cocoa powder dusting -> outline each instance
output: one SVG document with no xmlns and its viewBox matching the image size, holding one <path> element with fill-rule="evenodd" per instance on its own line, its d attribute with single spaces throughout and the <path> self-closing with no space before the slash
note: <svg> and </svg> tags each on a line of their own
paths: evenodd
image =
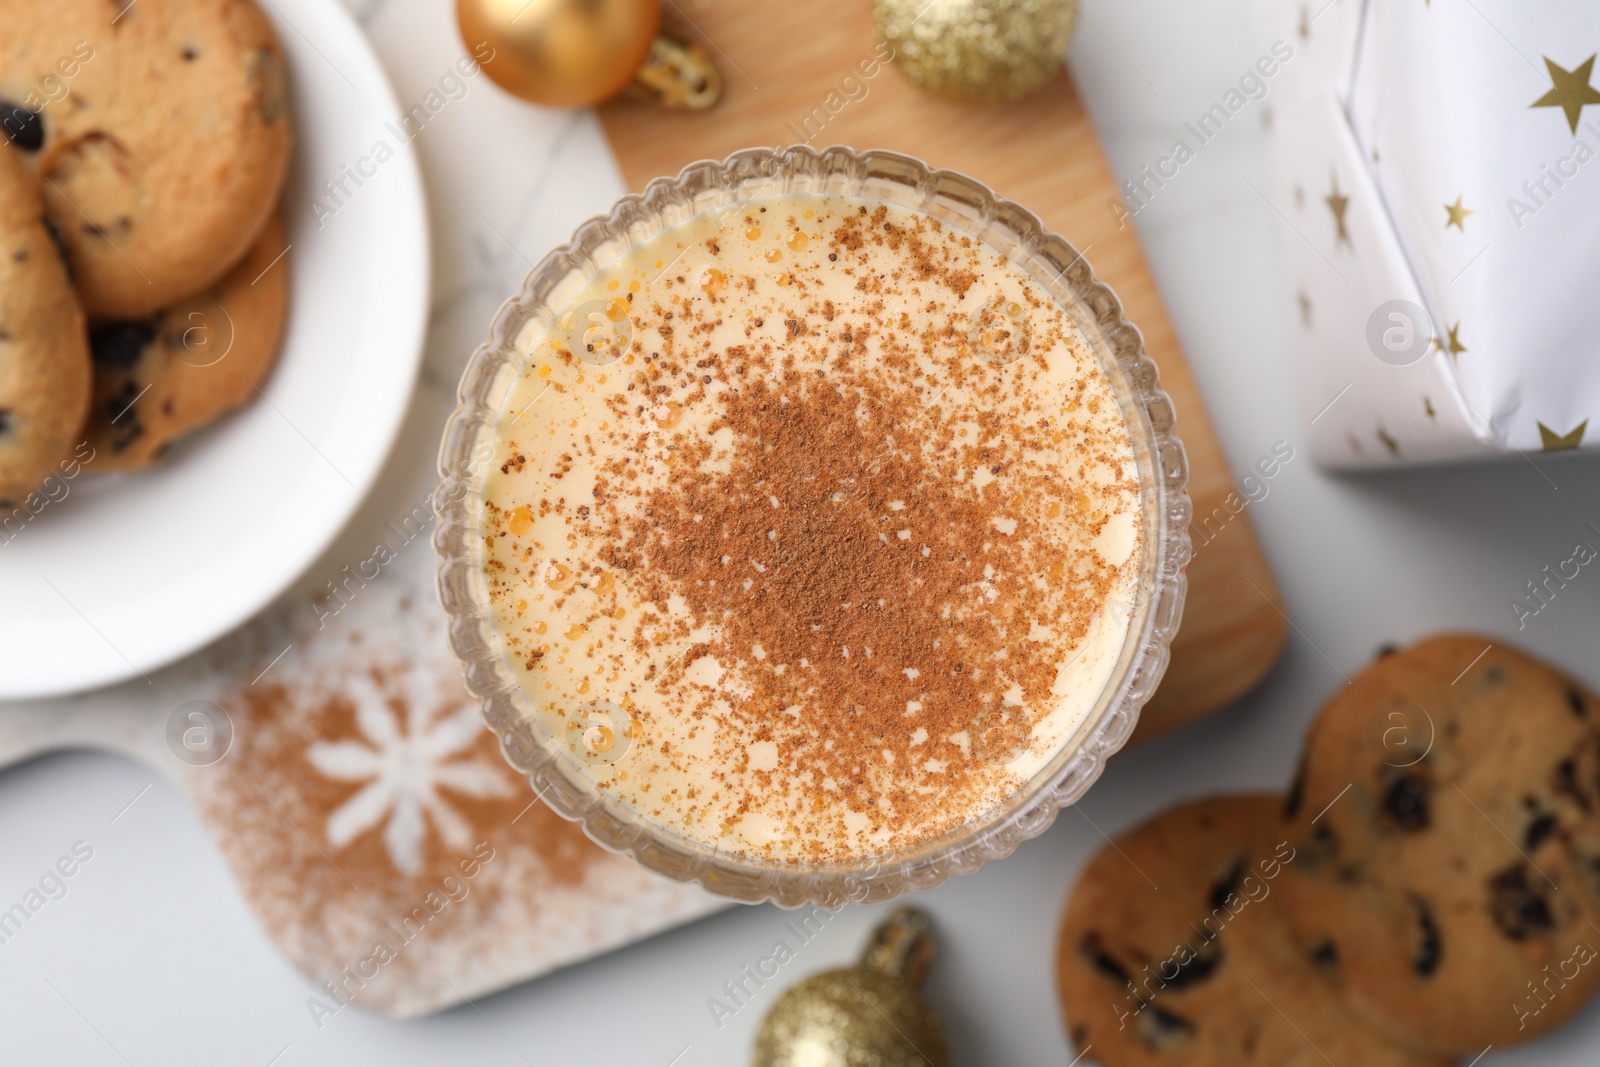
<svg viewBox="0 0 1600 1067">
<path fill-rule="evenodd" d="M 637 576 L 648 597 L 664 615 L 668 596 L 683 595 L 696 625 L 719 625 L 722 637 L 693 651 L 741 667 L 751 694 L 735 708 L 736 726 L 750 741 L 783 740 L 786 754 L 836 783 L 842 800 L 854 810 L 872 810 L 882 799 L 898 810 L 920 801 L 903 781 L 881 771 L 884 764 L 917 759 L 911 741 L 915 726 L 938 738 L 967 730 L 973 742 L 970 754 L 944 753 L 970 775 L 994 771 L 993 758 L 1026 736 L 1026 708 L 1043 706 L 1055 677 L 1055 659 L 1025 654 L 1034 591 L 1025 546 L 995 531 L 996 502 L 964 490 L 916 450 L 885 449 L 885 436 L 915 412 L 907 398 L 794 382 L 758 382 L 726 399 L 724 412 L 707 430 L 731 429 L 736 443 L 729 473 L 701 477 L 685 465 L 674 480 L 650 493 L 641 514 L 622 521 L 610 555 L 617 569 Z M 901 538 L 892 503 L 915 515 L 940 517 L 911 538 Z M 665 665 L 669 686 L 689 663 Z M 1006 692 L 1020 686 L 1021 700 L 1006 708 Z M 784 709 L 802 707 L 799 729 Z"/>
<path fill-rule="evenodd" d="M 1062 702 L 1062 671 L 1138 567 L 1138 484 L 1113 394 L 1065 313 L 991 250 L 924 217 L 851 206 L 766 237 L 779 252 L 745 250 L 757 219 L 734 220 L 713 241 L 684 239 L 678 274 L 645 283 L 632 305 L 634 344 L 627 360 L 599 375 L 561 353 L 556 376 L 592 390 L 587 419 L 565 407 L 503 439 L 497 463 L 518 456 L 488 491 L 489 582 L 510 652 L 557 716 L 590 693 L 628 704 L 642 737 L 605 787 L 629 789 L 633 804 L 735 851 L 748 847 L 787 859 L 832 860 L 909 846 L 962 826 L 1019 787 L 1018 757 L 1049 758 L 1035 730 Z M 973 331 L 998 320 L 996 307 L 1027 325 L 1005 334 L 1007 359 L 984 358 Z M 508 518 L 519 506 L 539 524 L 518 533 Z M 1131 549 L 1103 556 L 1131 528 Z"/>
</svg>

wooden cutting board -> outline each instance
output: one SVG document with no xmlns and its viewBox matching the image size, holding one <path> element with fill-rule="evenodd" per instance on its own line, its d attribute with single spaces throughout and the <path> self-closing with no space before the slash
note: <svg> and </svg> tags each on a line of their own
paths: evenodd
<svg viewBox="0 0 1600 1067">
<path fill-rule="evenodd" d="M 1120 297 L 1127 318 L 1139 327 L 1178 413 L 1178 430 L 1189 456 L 1195 516 L 1216 516 L 1204 531 L 1192 530 L 1196 544 L 1184 621 L 1164 683 L 1144 712 L 1135 739 L 1148 738 L 1222 707 L 1255 686 L 1279 653 L 1287 625 L 1247 513 L 1232 514 L 1224 501 L 1237 490 L 1131 225 L 1121 226 L 1110 206 L 1120 195 L 1089 118 L 1067 73 L 1022 102 L 985 108 L 945 103 L 916 90 L 891 65 L 878 63 L 867 0 L 784 0 L 751 4 L 746 0 L 665 0 L 667 26 L 703 44 L 725 75 L 725 97 L 711 112 L 678 115 L 623 98 L 600 109 L 601 120 L 629 188 L 637 191 L 655 177 L 676 174 L 686 163 L 754 146 L 783 146 L 807 140 L 818 149 L 833 144 L 898 150 L 971 175 L 1036 212 L 1048 227 L 1069 239 Z"/>
</svg>

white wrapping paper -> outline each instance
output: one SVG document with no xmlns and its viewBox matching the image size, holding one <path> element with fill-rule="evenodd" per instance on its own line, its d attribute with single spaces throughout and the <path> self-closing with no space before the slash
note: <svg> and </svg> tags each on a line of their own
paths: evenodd
<svg viewBox="0 0 1600 1067">
<path fill-rule="evenodd" d="M 1304 0 L 1271 0 L 1271 35 L 1295 46 L 1275 91 L 1273 134 L 1278 177 L 1270 198 L 1279 214 L 1295 345 L 1312 455 L 1329 468 L 1354 468 L 1600 447 L 1600 303 L 1600 6 L 1589 0 Z"/>
</svg>

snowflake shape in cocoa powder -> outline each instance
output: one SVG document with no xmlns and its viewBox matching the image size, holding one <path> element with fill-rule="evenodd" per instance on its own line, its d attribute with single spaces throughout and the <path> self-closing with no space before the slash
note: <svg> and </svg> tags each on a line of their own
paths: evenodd
<svg viewBox="0 0 1600 1067">
<path fill-rule="evenodd" d="M 326 838 L 335 849 L 343 849 L 364 833 L 386 822 L 381 838 L 396 869 L 411 876 L 421 871 L 428 821 L 448 846 L 464 853 L 474 844 L 468 823 L 439 792 L 440 787 L 474 798 L 508 797 L 515 791 L 499 769 L 470 756 L 469 751 L 483 730 L 476 707 L 446 704 L 411 671 L 403 698 L 390 697 L 364 672 L 351 679 L 347 692 L 355 707 L 355 721 L 364 739 L 314 743 L 306 752 L 307 761 L 325 777 L 338 781 L 368 783 L 328 816 Z"/>
</svg>

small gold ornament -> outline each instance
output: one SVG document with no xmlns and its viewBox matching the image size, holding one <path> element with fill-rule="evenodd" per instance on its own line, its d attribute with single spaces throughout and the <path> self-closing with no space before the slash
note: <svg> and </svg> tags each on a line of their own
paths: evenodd
<svg viewBox="0 0 1600 1067">
<path fill-rule="evenodd" d="M 493 81 L 516 96 L 546 106 L 575 107 L 595 105 L 631 87 L 636 93 L 669 107 L 700 109 L 714 103 L 721 93 L 721 76 L 699 48 L 660 33 L 660 0 L 456 0 L 457 23 L 465 45 Z"/>
<path fill-rule="evenodd" d="M 1074 0 L 874 0 L 873 13 L 876 35 L 894 49 L 894 61 L 915 85 L 942 97 L 972 103 L 994 103 L 1015 100 L 1040 87 L 1058 72 L 1078 16 Z"/>
<path fill-rule="evenodd" d="M 948 1045 L 937 1015 L 916 994 L 934 956 L 928 915 L 914 908 L 902 907 L 875 931 L 859 965 L 811 976 L 784 993 L 761 1023 L 752 1058 L 753 1067 L 950 1067 Z"/>
</svg>

